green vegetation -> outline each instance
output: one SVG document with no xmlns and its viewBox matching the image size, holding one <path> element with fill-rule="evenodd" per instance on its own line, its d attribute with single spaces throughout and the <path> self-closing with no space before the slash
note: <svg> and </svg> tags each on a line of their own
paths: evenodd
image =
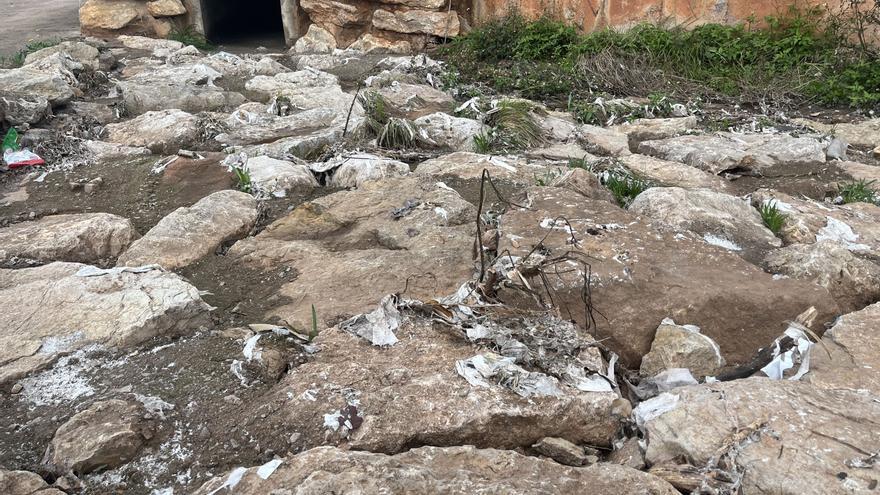
<svg viewBox="0 0 880 495">
<path fill-rule="evenodd" d="M 705 24 L 690 30 L 677 26 L 643 24 L 626 31 L 605 30 L 581 36 L 572 27 L 545 18 L 529 23 L 517 13 L 490 23 L 450 43 L 443 51 L 453 73 L 444 80 L 497 92 L 515 92 L 527 98 L 554 102 L 567 107 L 583 122 L 600 122 L 601 110 L 581 102 L 595 100 L 596 91 L 625 96 L 667 95 L 682 99 L 708 98 L 737 99 L 747 102 L 771 101 L 778 104 L 816 102 L 866 107 L 880 104 L 880 62 L 876 49 L 864 38 L 880 26 L 879 8 L 869 12 L 854 10 L 831 12 L 819 8 L 786 10 L 782 15 L 767 17 L 759 28 L 755 19 L 740 25 Z"/>
<path fill-rule="evenodd" d="M 860 202 L 871 203 L 877 203 L 880 198 L 877 192 L 873 187 L 875 180 L 865 181 L 867 180 L 859 180 L 839 185 L 839 193 L 843 200 L 844 204 Z"/>
<path fill-rule="evenodd" d="M 24 65 L 27 55 L 42 49 L 54 46 L 60 43 L 60 40 L 54 39 L 48 40 L 41 40 L 29 42 L 21 49 L 13 55 L 8 57 L 0 57 L 0 68 L 16 68 Z"/>
<path fill-rule="evenodd" d="M 491 142 L 489 137 L 485 133 L 481 133 L 473 136 L 474 144 L 474 149 L 476 153 L 487 154 L 491 152 Z"/>
<path fill-rule="evenodd" d="M 408 149 L 424 143 L 425 139 L 420 134 L 415 124 L 409 120 L 390 116 L 387 111 L 388 105 L 384 98 L 378 93 L 374 91 L 367 91 L 358 97 L 365 111 L 366 120 L 365 131 L 366 137 L 374 137 L 378 146 L 390 149 Z"/>
<path fill-rule="evenodd" d="M 780 212 L 775 201 L 768 201 L 758 208 L 760 214 L 764 225 L 772 232 L 776 235 L 778 235 L 784 225 L 787 215 Z"/>
<path fill-rule="evenodd" d="M 636 197 L 641 193 L 651 187 L 650 183 L 623 171 L 617 170 L 607 172 L 603 178 L 603 183 L 611 192 L 620 206 L 625 208 L 629 206 Z"/>
<path fill-rule="evenodd" d="M 240 167 L 233 167 L 232 170 L 235 175 L 237 183 L 237 190 L 248 193 L 253 193 L 253 189 L 252 180 L 249 172 L 246 168 Z"/>
<path fill-rule="evenodd" d="M 216 50 L 216 47 L 212 44 L 201 34 L 195 31 L 192 26 L 187 26 L 183 28 L 177 28 L 171 31 L 168 36 L 168 39 L 180 42 L 184 44 L 193 46 L 202 51 L 210 52 Z"/>
<path fill-rule="evenodd" d="M 319 334 L 317 313 L 314 303 L 311 306 L 311 329 L 308 336 L 310 344 Z"/>
</svg>

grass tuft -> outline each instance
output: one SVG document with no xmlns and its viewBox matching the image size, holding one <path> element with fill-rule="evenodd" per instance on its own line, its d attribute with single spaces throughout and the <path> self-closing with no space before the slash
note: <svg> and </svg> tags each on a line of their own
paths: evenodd
<svg viewBox="0 0 880 495">
<path fill-rule="evenodd" d="M 876 181 L 872 180 L 868 181 L 863 179 L 861 180 L 850 182 L 839 185 L 839 194 L 842 198 L 844 204 L 861 202 L 870 203 L 877 203 L 879 198 L 876 190 L 872 187 Z"/>
<path fill-rule="evenodd" d="M 787 217 L 788 216 L 784 214 L 778 209 L 776 201 L 766 201 L 758 209 L 764 225 L 775 235 L 778 235 L 781 231 Z"/>
<path fill-rule="evenodd" d="M 177 28 L 171 31 L 168 36 L 168 39 L 180 42 L 184 44 L 193 46 L 202 51 L 208 52 L 215 51 L 216 47 L 207 40 L 203 34 L 196 32 L 192 26 L 188 26 L 181 28 Z"/>
<path fill-rule="evenodd" d="M 253 193 L 253 186 L 251 177 L 249 172 L 246 168 L 242 167 L 233 167 L 232 170 L 235 175 L 237 183 L 236 184 L 237 189 L 240 191 L 251 194 Z"/>
<path fill-rule="evenodd" d="M 638 195 L 651 187 L 650 183 L 623 171 L 617 170 L 613 170 L 605 173 L 602 178 L 604 184 L 611 192 L 618 204 L 622 207 L 627 208 Z"/>
<path fill-rule="evenodd" d="M 9 57 L 0 57 L 0 68 L 17 68 L 24 65 L 26 57 L 30 54 L 45 48 L 48 48 L 59 44 L 61 40 L 55 39 L 50 39 L 48 40 L 40 40 L 28 42 L 26 45 L 13 55 Z"/>
<path fill-rule="evenodd" d="M 504 150 L 521 150 L 541 145 L 547 141 L 542 129 L 532 114 L 534 108 L 531 102 L 520 100 L 503 100 L 486 113 L 486 123 L 493 129 L 492 138 L 492 147 Z"/>
</svg>

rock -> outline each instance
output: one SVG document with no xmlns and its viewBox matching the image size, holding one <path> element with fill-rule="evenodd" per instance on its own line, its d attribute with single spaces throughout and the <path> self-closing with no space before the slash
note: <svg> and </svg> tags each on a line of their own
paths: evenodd
<svg viewBox="0 0 880 495">
<path fill-rule="evenodd" d="M 29 95 L 0 92 L 0 121 L 4 120 L 15 127 L 24 124 L 36 124 L 47 118 L 52 113 L 50 103 L 45 97 L 33 95 Z"/>
<path fill-rule="evenodd" d="M 792 122 L 812 128 L 820 132 L 830 134 L 842 139 L 851 145 L 868 149 L 880 146 L 880 118 L 875 118 L 863 121 L 851 123 L 845 122 L 830 124 L 826 124 L 806 119 L 793 119 Z"/>
<path fill-rule="evenodd" d="M 863 163 L 844 161 L 838 161 L 834 163 L 836 167 L 856 180 L 872 181 L 876 181 L 880 182 L 880 166 L 863 164 Z"/>
<path fill-rule="evenodd" d="M 300 7 L 308 14 L 311 21 L 332 32 L 338 31 L 338 28 L 367 25 L 369 21 L 370 9 L 364 5 L 360 3 L 338 1 L 334 0 L 300 0 Z"/>
<path fill-rule="evenodd" d="M 545 135 L 552 141 L 561 142 L 569 142 L 577 139 L 579 124 L 576 123 L 570 113 L 542 109 L 542 111 L 532 112 L 533 118 L 543 130 Z"/>
<path fill-rule="evenodd" d="M 293 52 L 298 54 L 311 53 L 332 53 L 337 47 L 337 43 L 335 38 L 332 33 L 315 24 L 310 25 L 306 34 L 297 40 L 293 48 Z"/>
<path fill-rule="evenodd" d="M 6 305 L 3 321 L 0 327 L 0 384 L 18 379 L 51 363 L 60 356 L 94 344 L 100 344 L 111 348 L 133 346 L 160 335 L 175 335 L 196 331 L 200 325 L 210 325 L 209 306 L 200 299 L 198 290 L 176 275 L 157 270 L 137 271 L 112 269 L 105 272 L 89 265 L 56 262 L 41 267 L 13 270 L 0 270 L 0 296 Z"/>
<path fill-rule="evenodd" d="M 473 243 L 472 227 L 475 209 L 455 192 L 438 184 L 436 180 L 422 175 L 364 182 L 357 190 L 339 192 L 302 204 L 285 217 L 274 222 L 258 235 L 235 244 L 227 255 L 247 265 L 275 269 L 281 264 L 299 271 L 298 279 L 281 287 L 279 305 L 272 312 L 298 328 L 311 328 L 311 304 L 315 304 L 322 325 L 341 316 L 371 310 L 383 296 L 408 288 L 406 296 L 430 298 L 453 292 L 472 275 L 471 247 Z"/>
<path fill-rule="evenodd" d="M 444 0 L 381 0 L 381 3 L 393 5 L 399 5 L 407 7 L 430 10 L 437 10 L 447 5 Z"/>
<path fill-rule="evenodd" d="M 759 172 L 771 167 L 813 165 L 825 163 L 825 146 L 815 138 L 807 137 L 794 137 L 782 134 L 777 135 L 721 133 L 717 135 L 691 135 L 653 141 L 645 141 L 639 144 L 637 152 L 667 160 L 676 161 L 716 174 L 728 171 L 735 172 Z"/>
<path fill-rule="evenodd" d="M 83 144 L 87 152 L 91 154 L 93 163 L 109 163 L 146 157 L 151 155 L 151 151 L 144 147 L 134 147 L 100 141 L 86 140 Z"/>
<path fill-rule="evenodd" d="M 455 104 L 454 99 L 445 92 L 437 90 L 430 86 L 419 84 L 394 83 L 379 90 L 378 94 L 391 106 L 387 110 L 394 116 L 410 119 L 417 119 L 427 115 L 452 111 Z"/>
<path fill-rule="evenodd" d="M 417 118 L 415 123 L 426 136 L 440 147 L 452 151 L 475 151 L 475 146 L 473 137 L 485 133 L 487 129 L 485 125 L 473 119 L 455 117 L 445 113 L 439 112 Z"/>
<path fill-rule="evenodd" d="M 877 146 L 877 147 L 873 149 L 872 153 L 875 158 L 880 158 L 880 146 Z"/>
<path fill-rule="evenodd" d="M 700 333 L 700 328 L 692 325 L 678 325 L 672 320 L 668 318 L 663 320 L 658 328 L 653 341 L 650 352 L 643 357 L 640 369 L 641 375 L 650 377 L 670 368 L 686 368 L 695 376 L 699 378 L 716 374 L 725 364 L 718 345 L 710 338 Z"/>
<path fill-rule="evenodd" d="M 18 259 L 36 260 L 40 262 L 63 261 L 91 263 L 106 262 L 116 258 L 139 236 L 130 221 L 124 218 L 106 213 L 82 213 L 47 216 L 35 221 L 24 222 L 0 229 L 0 260 L 8 262 Z"/>
<path fill-rule="evenodd" d="M 26 471 L 14 471 L 0 470 L 0 493 L 7 495 L 65 495 L 63 491 L 50 487 L 38 474 Z"/>
<path fill-rule="evenodd" d="M 159 39 L 141 36 L 121 35 L 117 39 L 127 48 L 135 50 L 140 50 L 147 51 L 155 55 L 162 52 L 167 53 L 172 53 L 182 49 L 186 46 L 183 43 L 175 40 Z"/>
<path fill-rule="evenodd" d="M 291 490 L 325 492 L 344 492 L 353 490 L 366 495 L 417 493 L 543 493 L 570 494 L 581 493 L 586 485 L 598 493 L 649 493 L 659 495 L 677 495 L 677 491 L 659 478 L 620 466 L 599 464 L 585 468 L 573 468 L 510 451 L 466 447 L 423 447 L 393 456 L 364 452 L 349 451 L 331 447 L 320 447 L 283 460 L 269 477 L 260 476 L 258 467 L 236 472 L 242 476 L 235 489 L 242 495 L 254 495 Z M 208 495 L 228 481 L 229 476 L 219 476 L 205 483 L 195 494 Z"/>
<path fill-rule="evenodd" d="M 403 40 L 395 41 L 376 36 L 370 33 L 366 33 L 348 46 L 347 50 L 359 51 L 368 54 L 381 54 L 385 53 L 392 54 L 408 54 L 413 52 L 413 45 L 408 41 Z"/>
<path fill-rule="evenodd" d="M 602 378 L 603 390 L 582 391 L 568 381 L 549 374 L 552 367 L 584 373 L 589 365 L 576 354 L 593 340 L 570 323 L 551 319 L 529 320 L 496 320 L 495 328 L 513 325 L 533 330 L 552 339 L 564 334 L 573 346 L 550 359 L 520 382 L 499 383 L 498 378 L 485 380 L 468 375 L 468 370 L 481 377 L 472 365 L 474 358 L 502 359 L 485 347 L 472 344 L 462 330 L 446 329 L 410 311 L 394 309 L 392 298 L 384 299 L 379 310 L 399 313 L 399 323 L 391 333 L 405 338 L 390 344 L 391 339 L 372 341 L 341 329 L 342 325 L 322 331 L 316 342 L 323 352 L 284 377 L 271 392 L 253 403 L 244 414 L 266 416 L 262 423 L 270 429 L 301 432 L 301 448 L 344 443 L 351 449 L 394 454 L 418 445 L 454 446 L 464 444 L 495 448 L 527 448 L 545 437 L 559 437 L 578 444 L 609 446 L 624 417 L 614 413 L 619 397 Z M 532 379 L 541 386 L 517 388 L 513 383 L 532 383 Z M 510 367 L 522 370 L 509 358 Z M 430 399 L 426 400 L 425 388 L 431 390 Z M 328 377 L 316 382 L 315 376 Z"/>
<path fill-rule="evenodd" d="M 589 145 L 587 148 L 597 154 L 611 156 L 624 156 L 630 154 L 628 136 L 621 132 L 612 128 L 606 128 L 589 125 L 583 125 L 578 128 L 578 133 L 581 139 Z"/>
<path fill-rule="evenodd" d="M 81 27 L 84 32 L 106 30 L 115 31 L 126 27 L 138 18 L 143 12 L 142 4 L 135 0 L 87 0 L 80 6 L 79 13 Z"/>
<path fill-rule="evenodd" d="M 880 207 L 866 203 L 855 203 L 837 206 L 829 203 L 822 203 L 807 199 L 796 198 L 777 191 L 762 189 L 752 194 L 752 203 L 756 206 L 767 204 L 774 204 L 785 217 L 784 223 L 779 235 L 786 244 L 811 244 L 823 240 L 834 240 L 856 254 L 875 258 L 880 257 Z"/>
<path fill-rule="evenodd" d="M 794 244 L 769 252 L 764 261 L 764 265 L 768 271 L 795 278 L 811 280 L 829 291 L 844 312 L 854 311 L 880 300 L 880 266 L 869 261 L 857 257 L 838 242 L 831 240 L 823 240 L 811 245 Z"/>
<path fill-rule="evenodd" d="M 768 229 L 764 225 L 760 215 L 747 201 L 733 196 L 704 189 L 689 190 L 676 187 L 655 187 L 642 192 L 630 205 L 630 210 L 640 215 L 644 215 L 676 229 L 689 230 L 703 237 L 706 242 L 734 251 L 745 251 L 744 255 L 751 257 L 753 252 L 762 252 L 774 247 L 781 247 L 781 241 Z"/>
<path fill-rule="evenodd" d="M 697 127 L 698 120 L 696 116 L 687 116 L 689 117 L 671 118 L 639 119 L 632 122 L 613 127 L 613 129 L 617 130 L 626 134 L 629 138 L 630 147 L 634 149 L 643 141 L 667 139 L 684 133 Z"/>
<path fill-rule="evenodd" d="M 378 29 L 401 33 L 414 34 L 424 34 L 445 37 L 453 37 L 458 36 L 460 29 L 460 22 L 456 11 L 440 12 L 415 9 L 409 10 L 400 10 L 393 12 L 382 9 L 378 9 L 373 12 L 372 25 Z"/>
<path fill-rule="evenodd" d="M 590 329 L 592 335 L 621 356 L 621 362 L 632 368 L 638 367 L 641 359 L 649 350 L 659 322 L 668 317 L 695 325 L 718 344 L 729 365 L 736 365 L 751 360 L 756 349 L 770 344 L 785 328 L 786 324 L 811 306 L 818 308 L 815 331 L 840 311 L 826 290 L 811 283 L 788 279 L 778 280 L 734 254 L 707 244 L 690 235 L 655 230 L 650 223 L 606 201 L 592 200 L 565 189 L 536 187 L 527 190 L 527 197 L 517 203 L 531 206 L 531 210 L 510 209 L 500 217 L 500 238 L 498 252 L 509 251 L 512 256 L 525 256 L 541 242 L 543 260 L 569 254 L 587 257 L 592 277 L 589 302 L 594 309 L 595 325 L 584 315 L 583 276 L 578 270 L 558 275 L 551 271 L 548 275 L 553 299 L 563 315 Z M 501 300 L 521 308 L 536 306 L 531 297 L 502 289 L 499 294 Z M 568 227 L 552 221 L 560 217 L 567 218 L 579 244 L 572 245 Z M 543 287 L 540 276 L 527 278 L 532 287 Z"/>
<path fill-rule="evenodd" d="M 575 143 L 559 143 L 540 148 L 532 148 L 525 151 L 525 156 L 528 158 L 555 161 L 583 161 L 588 163 L 599 159 Z"/>
<path fill-rule="evenodd" d="M 89 408 L 74 415 L 56 431 L 44 457 L 43 463 L 60 474 L 72 471 L 79 475 L 103 468 L 113 469 L 130 461 L 137 455 L 145 441 L 145 432 L 150 427 L 143 418 L 146 412 L 141 404 L 114 399 L 94 403 Z"/>
<path fill-rule="evenodd" d="M 59 106 L 65 104 L 74 96 L 74 92 L 67 80 L 58 71 L 46 71 L 38 70 L 32 66 L 13 69 L 0 69 L 0 86 L 4 93 L 21 94 L 31 97 L 38 97 L 46 99 L 54 106 Z"/>
<path fill-rule="evenodd" d="M 635 412 L 637 419 L 640 415 L 647 440 L 646 460 L 651 466 L 686 458 L 693 466 L 705 466 L 713 459 L 726 458 L 730 469 L 742 475 L 741 493 L 746 494 L 773 493 L 784 494 L 839 494 L 870 491 L 877 478 L 873 468 L 861 469 L 850 467 L 852 463 L 868 456 L 880 440 L 880 434 L 872 423 L 880 412 L 880 405 L 869 396 L 852 390 L 819 389 L 807 383 L 754 377 L 735 381 L 677 389 L 674 394 L 665 394 L 641 404 Z M 647 412 L 661 404 L 667 405 L 651 415 Z M 815 348 L 814 355 L 825 352 Z"/>
<path fill-rule="evenodd" d="M 614 198 L 610 192 L 600 184 L 599 179 L 593 174 L 583 169 L 577 168 L 567 170 L 557 177 L 552 180 L 548 185 L 554 187 L 559 187 L 571 190 L 587 198 L 603 200 L 613 202 Z"/>
<path fill-rule="evenodd" d="M 115 107 L 102 103 L 79 101 L 72 101 L 67 106 L 67 110 L 71 113 L 85 118 L 92 119 L 100 125 L 105 125 L 109 123 L 117 121 L 118 119 Z"/>
<path fill-rule="evenodd" d="M 876 396 L 880 393 L 880 375 L 876 370 L 880 369 L 878 358 L 880 349 L 880 303 L 876 303 L 859 311 L 844 315 L 838 319 L 834 326 L 823 335 L 821 345 L 813 348 L 810 357 L 810 371 L 804 379 L 822 389 L 832 389 L 865 391 L 869 394 Z"/>
<path fill-rule="evenodd" d="M 224 243 L 242 238 L 248 234 L 254 226 L 259 215 L 257 201 L 252 195 L 238 191 L 227 190 L 214 193 L 202 199 L 192 206 L 179 208 L 165 217 L 140 239 L 134 242 L 131 246 L 118 260 L 118 266 L 141 266 L 151 264 L 157 264 L 168 270 L 176 270 L 212 254 Z"/>
<path fill-rule="evenodd" d="M 609 455 L 608 462 L 623 465 L 638 470 L 642 470 L 646 467 L 644 457 L 640 447 L 638 438 L 628 438 L 618 447 L 616 446 L 615 450 Z"/>
<path fill-rule="evenodd" d="M 24 62 L 28 65 L 44 59 L 57 53 L 62 52 L 66 54 L 81 64 L 94 70 L 99 70 L 99 51 L 94 47 L 86 43 L 74 41 L 64 41 L 56 45 L 38 50 L 27 55 Z"/>
<path fill-rule="evenodd" d="M 187 10 L 180 0 L 155 0 L 147 2 L 147 9 L 150 15 L 154 17 L 171 17 L 186 14 Z"/>
<path fill-rule="evenodd" d="M 536 444 L 531 447 L 540 454 L 550 458 L 561 464 L 578 467 L 585 465 L 587 461 L 587 457 L 584 449 L 564 439 L 560 438 L 547 437 L 540 440 Z"/>
<path fill-rule="evenodd" d="M 283 196 L 286 191 L 297 189 L 319 187 L 317 180 L 306 165 L 297 164 L 290 161 L 279 160 L 265 156 L 261 156 L 247 159 L 246 168 L 249 173 L 253 185 L 259 189 L 274 195 Z"/>
<path fill-rule="evenodd" d="M 237 106 L 245 102 L 245 97 L 239 93 L 225 90 L 213 83 L 224 77 L 221 73 L 206 64 L 189 64 L 177 66 L 165 66 L 146 68 L 116 83 L 122 96 L 126 110 L 129 114 L 136 115 L 151 111 L 160 111 L 171 109 L 194 113 L 205 111 L 218 111 Z"/>
<path fill-rule="evenodd" d="M 310 90 L 320 90 L 326 88 L 339 89 L 339 81 L 337 77 L 328 73 L 313 69 L 282 73 L 271 76 L 257 76 L 248 81 L 245 89 L 254 96 L 256 100 L 267 103 L 273 98 L 281 96 L 291 99 L 291 103 L 294 107 L 304 110 L 316 108 L 320 103 L 313 102 Z M 326 98 L 329 102 L 331 97 Z"/>
<path fill-rule="evenodd" d="M 427 174 L 440 177 L 452 177 L 458 179 L 480 179 L 484 170 L 488 170 L 492 178 L 512 181 L 517 183 L 530 185 L 534 184 L 535 176 L 547 173 L 551 168 L 514 157 L 505 157 L 485 155 L 468 152 L 456 152 L 422 162 L 415 168 L 415 173 L 422 174 Z"/>
<path fill-rule="evenodd" d="M 202 130 L 197 117 L 181 110 L 164 110 L 147 112 L 133 119 L 125 122 L 109 124 L 105 127 L 107 141 L 121 145 L 146 147 L 155 153 L 163 153 L 168 154 L 175 153 L 182 148 L 189 149 L 196 147 Z"/>
<path fill-rule="evenodd" d="M 728 182 L 721 178 L 694 167 L 677 162 L 658 159 L 650 156 L 638 154 L 632 154 L 627 156 L 619 157 L 619 161 L 628 169 L 636 175 L 659 185 L 677 187 L 688 189 L 707 189 L 726 194 L 730 189 Z"/>
<path fill-rule="evenodd" d="M 351 156 L 341 156 L 325 164 L 321 164 L 321 168 L 331 167 L 334 171 L 328 183 L 330 186 L 343 188 L 360 187 L 365 181 L 382 179 L 390 177 L 400 177 L 410 173 L 410 167 L 405 163 L 370 154 L 359 153 Z"/>
</svg>

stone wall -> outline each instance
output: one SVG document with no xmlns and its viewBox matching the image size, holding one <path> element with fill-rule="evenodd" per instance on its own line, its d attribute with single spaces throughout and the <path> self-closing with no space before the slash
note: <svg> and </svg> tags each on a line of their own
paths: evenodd
<svg viewBox="0 0 880 495">
<path fill-rule="evenodd" d="M 289 46 L 306 34 L 312 23 L 330 33 L 335 38 L 337 47 L 394 47 L 394 51 L 419 50 L 433 38 L 454 37 L 468 28 L 516 10 L 531 18 L 547 15 L 577 25 L 585 32 L 609 26 L 624 27 L 647 21 L 664 21 L 676 24 L 693 25 L 710 22 L 733 23 L 784 12 L 788 5 L 838 5 L 842 0 L 827 2 L 818 0 L 494 0 L 280 0 L 279 13 L 284 23 L 284 35 Z M 87 35 L 139 34 L 164 38 L 174 26 L 192 25 L 198 32 L 204 32 L 203 15 L 216 0 L 86 0 L 80 11 L 82 30 Z"/>
</svg>

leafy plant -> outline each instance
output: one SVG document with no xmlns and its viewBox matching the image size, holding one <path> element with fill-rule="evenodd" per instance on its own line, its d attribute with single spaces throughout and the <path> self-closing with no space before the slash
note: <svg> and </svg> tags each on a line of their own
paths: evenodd
<svg viewBox="0 0 880 495">
<path fill-rule="evenodd" d="M 497 106 L 488 112 L 486 118 L 487 122 L 494 130 L 495 135 L 494 144 L 502 149 L 519 150 L 543 144 L 545 140 L 544 132 L 534 118 L 532 114 L 533 106 L 531 102 L 520 100 L 502 100 Z"/>
<path fill-rule="evenodd" d="M 778 208 L 776 201 L 766 201 L 758 209 L 764 225 L 772 232 L 777 235 L 778 235 L 784 225 L 787 215 L 783 214 Z"/>
<path fill-rule="evenodd" d="M 308 336 L 309 338 L 309 342 L 312 342 L 319 334 L 317 313 L 314 303 L 311 306 L 311 329 Z"/>
<path fill-rule="evenodd" d="M 586 158 L 570 158 L 568 162 L 568 168 L 579 168 L 585 170 L 590 171 L 590 168 L 587 162 Z"/>
<path fill-rule="evenodd" d="M 391 117 L 382 128 L 377 137 L 377 145 L 384 148 L 393 149 L 403 149 L 412 148 L 421 141 L 419 133 L 414 123 L 406 119 Z"/>
<path fill-rule="evenodd" d="M 177 28 L 171 31 L 168 36 L 168 39 L 180 42 L 184 44 L 193 46 L 202 51 L 215 51 L 216 47 L 207 40 L 202 34 L 197 32 L 192 26 L 187 26 L 182 28 Z"/>
<path fill-rule="evenodd" d="M 486 133 L 481 133 L 473 136 L 474 146 L 475 152 L 482 154 L 488 154 L 491 150 L 491 146 L 492 146 L 490 137 Z"/>
<path fill-rule="evenodd" d="M 873 203 L 878 202 L 878 193 L 872 186 L 877 181 L 873 180 L 867 181 L 861 180 L 850 182 L 839 185 L 839 193 L 843 200 L 844 204 L 854 203 L 858 202 Z"/>
<path fill-rule="evenodd" d="M 248 193 L 253 193 L 253 186 L 251 177 L 249 172 L 246 168 L 242 167 L 233 167 L 232 170 L 235 175 L 237 183 L 237 190 Z"/>
<path fill-rule="evenodd" d="M 624 208 L 628 207 L 639 194 L 651 187 L 650 183 L 625 172 L 619 171 L 608 171 L 604 177 L 604 184 L 611 192 L 618 204 Z"/>
</svg>

